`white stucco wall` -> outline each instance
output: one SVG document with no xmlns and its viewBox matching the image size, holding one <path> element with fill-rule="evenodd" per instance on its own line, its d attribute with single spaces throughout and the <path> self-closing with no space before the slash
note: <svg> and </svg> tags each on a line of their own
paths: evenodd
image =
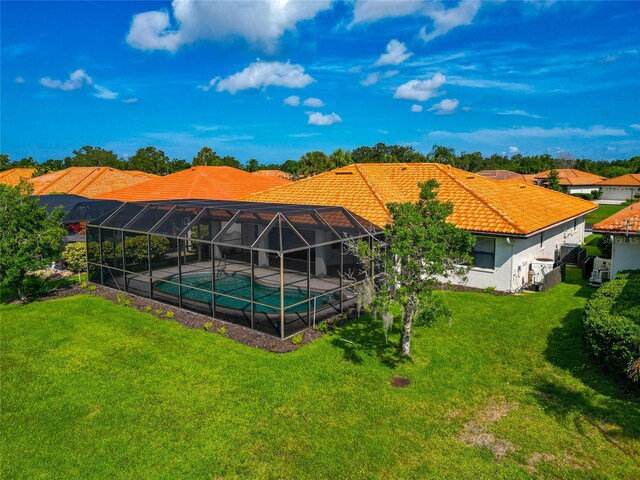
<svg viewBox="0 0 640 480">
<path fill-rule="evenodd" d="M 599 190 L 599 187 L 595 185 L 590 185 L 588 186 L 567 186 L 567 193 L 570 194 L 589 194 L 594 190 Z"/>
<path fill-rule="evenodd" d="M 537 258 L 548 258 L 555 259 L 556 253 L 564 243 L 573 243 L 582 244 L 584 237 L 584 216 L 574 220 L 570 221 L 528 238 L 520 238 L 510 237 L 510 245 L 506 237 L 496 237 L 495 265 L 494 269 L 487 269 L 473 268 L 469 271 L 465 285 L 475 288 L 495 287 L 499 291 L 515 291 L 528 281 L 529 265 Z M 453 283 L 462 283 L 459 279 Z"/>
<path fill-rule="evenodd" d="M 625 200 L 628 198 L 632 198 L 636 193 L 640 193 L 640 187 L 633 187 L 601 186 L 601 199 L 606 200 Z"/>
<path fill-rule="evenodd" d="M 640 269 L 640 237 L 634 237 L 614 236 L 612 247 L 612 279 L 616 274 L 618 272 L 624 270 L 631 270 Z"/>
</svg>

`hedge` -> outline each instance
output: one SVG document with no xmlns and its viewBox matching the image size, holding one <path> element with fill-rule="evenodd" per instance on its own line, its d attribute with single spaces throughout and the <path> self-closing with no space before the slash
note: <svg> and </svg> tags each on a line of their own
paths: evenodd
<svg viewBox="0 0 640 480">
<path fill-rule="evenodd" d="M 586 342 L 593 355 L 613 373 L 626 375 L 629 364 L 638 357 L 638 344 L 640 340 L 640 271 L 626 271 L 618 273 L 615 279 L 601 286 L 586 304 L 584 319 L 584 327 Z"/>
</svg>

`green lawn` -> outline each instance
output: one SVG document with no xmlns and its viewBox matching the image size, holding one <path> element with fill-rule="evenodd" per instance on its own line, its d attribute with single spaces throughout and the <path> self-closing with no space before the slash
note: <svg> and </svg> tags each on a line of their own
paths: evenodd
<svg viewBox="0 0 640 480">
<path fill-rule="evenodd" d="M 441 293 L 453 312 L 451 321 L 417 329 L 413 344 L 414 362 L 399 363 L 378 329 L 363 319 L 289 354 L 273 354 L 240 345 L 219 335 L 194 330 L 87 295 L 17 306 L 0 306 L 2 394 L 1 478 L 388 478 L 511 478 L 640 478 L 640 401 L 626 394 L 588 361 L 580 337 L 581 312 L 590 290 L 578 284 L 562 284 L 549 292 L 522 296 L 496 296 L 480 293 Z M 388 384 L 394 374 L 411 378 L 409 388 L 395 389 Z"/>
<path fill-rule="evenodd" d="M 599 222 L 605 219 L 621 210 L 626 207 L 620 205 L 600 205 L 597 209 L 590 213 L 586 216 L 585 221 L 588 224 L 594 224 Z"/>
<path fill-rule="evenodd" d="M 586 236 L 584 240 L 583 244 L 588 256 L 595 256 L 593 257 L 601 256 L 601 252 L 598 243 L 599 239 L 603 236 L 600 234 L 591 234 Z"/>
</svg>

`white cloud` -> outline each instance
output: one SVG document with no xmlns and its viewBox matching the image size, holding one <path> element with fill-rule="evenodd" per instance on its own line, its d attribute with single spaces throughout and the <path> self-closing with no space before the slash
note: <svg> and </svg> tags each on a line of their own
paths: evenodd
<svg viewBox="0 0 640 480">
<path fill-rule="evenodd" d="M 523 110 L 507 110 L 509 111 L 497 112 L 500 115 L 521 116 L 538 119 L 542 118 L 541 116 L 534 114 L 529 113 Z"/>
<path fill-rule="evenodd" d="M 197 88 L 201 90 L 206 92 L 212 89 L 217 83 L 220 79 L 221 78 L 217 76 L 213 78 L 205 85 L 200 85 L 195 88 Z"/>
<path fill-rule="evenodd" d="M 434 105 L 428 110 L 433 111 L 437 114 L 441 115 L 446 114 L 450 114 L 455 112 L 460 102 L 456 99 L 444 99 Z"/>
<path fill-rule="evenodd" d="M 510 146 L 509 149 L 509 153 L 512 154 L 516 154 L 520 152 L 519 148 L 516 146 Z"/>
<path fill-rule="evenodd" d="M 397 70 L 391 70 L 383 73 L 381 72 L 373 72 L 368 75 L 362 80 L 361 80 L 360 84 L 364 86 L 370 86 L 378 83 L 381 79 L 386 78 L 390 78 L 398 74 L 400 72 Z"/>
<path fill-rule="evenodd" d="M 325 106 L 324 102 L 321 99 L 312 97 L 305 100 L 304 99 L 303 105 L 306 106 L 310 107 L 317 108 Z"/>
<path fill-rule="evenodd" d="M 415 104 L 411 106 L 411 112 L 418 113 L 423 111 L 423 107 L 421 105 Z"/>
<path fill-rule="evenodd" d="M 412 14 L 417 12 L 424 6 L 420 0 L 402 0 L 390 1 L 368 0 L 356 0 L 354 10 L 354 18 L 352 24 L 365 23 L 371 23 L 385 18 L 400 17 Z"/>
<path fill-rule="evenodd" d="M 237 91 L 254 88 L 265 88 L 269 86 L 280 86 L 288 88 L 302 88 L 315 81 L 312 77 L 304 73 L 304 69 L 301 65 L 288 63 L 258 61 L 251 64 L 241 71 L 219 81 L 216 88 L 217 92 L 228 91 L 234 95 Z"/>
<path fill-rule="evenodd" d="M 532 87 L 526 84 L 513 82 L 506 82 L 494 80 L 476 79 L 466 79 L 458 77 L 449 77 L 448 82 L 449 84 L 473 88 L 495 88 L 514 91 L 531 91 Z"/>
<path fill-rule="evenodd" d="M 399 86 L 394 94 L 394 98 L 399 99 L 404 99 L 418 101 L 425 101 L 437 95 L 438 94 L 438 90 L 446 81 L 446 76 L 439 72 L 430 79 L 426 80 L 411 80 Z"/>
<path fill-rule="evenodd" d="M 112 91 L 105 87 L 96 84 L 94 86 L 98 93 L 94 93 L 94 94 L 97 98 L 106 99 L 110 100 L 115 99 L 118 97 L 118 93 Z"/>
<path fill-rule="evenodd" d="M 125 99 L 121 99 L 122 103 L 130 104 L 138 102 L 138 98 L 127 98 Z"/>
<path fill-rule="evenodd" d="M 358 65 L 359 66 L 353 66 L 348 69 L 348 72 L 351 73 L 360 73 L 362 69 L 362 67 Z"/>
<path fill-rule="evenodd" d="M 631 128 L 634 130 L 640 130 L 640 124 L 631 124 L 630 127 Z"/>
<path fill-rule="evenodd" d="M 292 95 L 284 99 L 283 103 L 286 105 L 293 106 L 299 106 L 300 104 L 300 98 L 301 97 Z"/>
<path fill-rule="evenodd" d="M 23 84 L 25 83 L 25 79 L 21 76 L 17 76 L 16 78 L 15 76 L 14 82 L 19 84 Z"/>
<path fill-rule="evenodd" d="M 456 7 L 447 9 L 441 4 L 437 3 L 433 4 L 434 8 L 427 12 L 427 16 L 433 20 L 433 28 L 428 34 L 425 26 L 421 29 L 419 36 L 423 41 L 427 42 L 447 33 L 451 30 L 457 27 L 471 24 L 477 13 L 480 7 L 480 0 L 461 0 Z"/>
<path fill-rule="evenodd" d="M 234 37 L 244 38 L 248 42 L 267 51 L 272 51 L 280 37 L 288 30 L 293 30 L 300 21 L 312 19 L 321 11 L 331 7 L 331 0 L 298 1 L 294 0 L 281 0 L 277 1 L 263 0 L 230 2 L 218 1 L 173 0 L 171 14 L 165 10 L 150 11 L 137 14 L 133 17 L 126 40 L 132 47 L 144 50 L 163 50 L 175 53 L 181 46 L 205 39 L 214 41 Z"/>
<path fill-rule="evenodd" d="M 401 17 L 409 15 L 417 15 L 432 19 L 433 25 L 428 32 L 426 26 L 421 29 L 419 36 L 425 41 L 429 41 L 442 35 L 457 27 L 471 24 L 481 5 L 480 0 L 461 0 L 455 7 L 447 8 L 444 2 L 437 0 L 430 1 L 412 0 L 383 1 L 378 0 L 356 0 L 352 25 L 375 22 L 384 19 Z"/>
<path fill-rule="evenodd" d="M 300 133 L 296 134 L 290 134 L 287 136 L 294 138 L 305 138 L 317 136 L 320 136 L 320 133 Z"/>
<path fill-rule="evenodd" d="M 596 125 L 588 128 L 566 127 L 554 127 L 550 128 L 536 127 L 517 127 L 509 129 L 480 129 L 469 132 L 459 132 L 437 131 L 431 132 L 428 136 L 444 138 L 455 138 L 465 141 L 484 143 L 491 142 L 497 139 L 501 141 L 526 138 L 549 138 L 553 139 L 564 138 L 586 138 L 609 137 L 623 137 L 628 135 L 623 129 L 607 127 Z"/>
<path fill-rule="evenodd" d="M 324 115 L 319 112 L 305 112 L 309 115 L 308 124 L 314 125 L 326 126 L 342 122 L 341 117 L 335 113 Z"/>
<path fill-rule="evenodd" d="M 386 53 L 383 54 L 375 61 L 374 66 L 394 65 L 399 65 L 413 55 L 411 52 L 408 52 L 406 45 L 398 40 L 393 39 L 386 45 Z"/>
<path fill-rule="evenodd" d="M 78 69 L 70 74 L 69 79 L 63 81 L 51 79 L 50 77 L 44 77 L 40 79 L 40 84 L 48 88 L 55 89 L 59 89 L 63 91 L 70 91 L 79 89 L 87 85 L 92 85 L 93 81 L 89 75 L 82 69 Z"/>
</svg>

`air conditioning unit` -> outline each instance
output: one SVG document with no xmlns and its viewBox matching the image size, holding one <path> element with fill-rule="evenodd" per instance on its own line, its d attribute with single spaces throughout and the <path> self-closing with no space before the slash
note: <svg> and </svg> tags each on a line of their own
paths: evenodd
<svg viewBox="0 0 640 480">
<path fill-rule="evenodd" d="M 589 286 L 599 286 L 606 281 L 610 280 L 610 260 L 598 257 L 594 258 L 594 266 L 589 279 Z"/>
<path fill-rule="evenodd" d="M 541 284 L 544 279 L 545 275 L 553 269 L 555 263 L 553 259 L 545 258 L 537 258 L 530 264 L 529 279 L 531 284 Z"/>
</svg>

